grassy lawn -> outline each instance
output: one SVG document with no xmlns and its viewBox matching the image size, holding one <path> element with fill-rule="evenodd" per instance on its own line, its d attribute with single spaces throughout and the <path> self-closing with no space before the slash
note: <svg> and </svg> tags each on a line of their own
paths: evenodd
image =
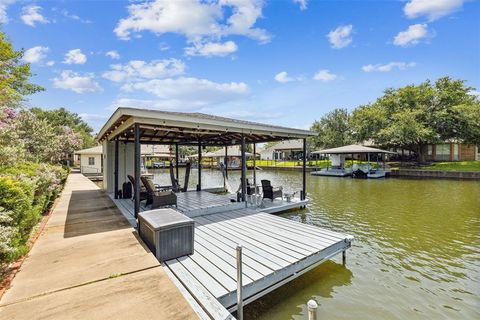
<svg viewBox="0 0 480 320">
<path fill-rule="evenodd" d="M 480 161 L 459 161 L 457 162 L 435 162 L 428 166 L 424 166 L 418 168 L 420 169 L 431 170 L 435 170 L 458 171 L 480 171 Z"/>
</svg>

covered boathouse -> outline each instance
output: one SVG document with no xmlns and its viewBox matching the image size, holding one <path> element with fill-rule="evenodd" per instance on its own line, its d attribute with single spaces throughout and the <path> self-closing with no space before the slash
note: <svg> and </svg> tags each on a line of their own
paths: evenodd
<svg viewBox="0 0 480 320">
<path fill-rule="evenodd" d="M 243 306 L 276 289 L 338 254 L 343 253 L 344 264 L 346 250 L 351 246 L 352 236 L 286 219 L 272 214 L 291 209 L 305 207 L 308 201 L 306 186 L 306 163 L 303 159 L 302 187 L 297 198 L 291 194 L 271 199 L 262 199 L 255 186 L 254 193 L 247 194 L 246 145 L 259 143 L 292 139 L 302 139 L 304 152 L 307 138 L 316 134 L 308 131 L 196 113 L 171 112 L 130 108 L 118 108 L 99 132 L 98 139 L 103 145 L 104 155 L 104 188 L 134 228 L 137 228 L 137 217 L 140 212 L 151 209 L 140 198 L 141 174 L 141 144 L 174 146 L 177 160 L 179 145 L 197 146 L 200 164 L 203 146 L 226 147 L 239 144 L 242 156 L 241 181 L 241 192 L 237 202 L 232 202 L 232 196 L 210 192 L 202 187 L 202 167 L 198 166 L 198 179 L 195 189 L 176 193 L 177 203 L 176 210 L 194 220 L 194 253 L 162 262 L 163 267 L 191 304 L 201 319 L 233 319 L 231 312 L 237 311 L 238 319 L 242 318 Z M 127 174 L 134 178 L 133 199 L 121 199 L 118 193 L 123 183 L 128 181 Z M 253 176 L 253 185 L 257 186 L 255 170 Z M 175 171 L 178 179 L 178 165 Z"/>
</svg>

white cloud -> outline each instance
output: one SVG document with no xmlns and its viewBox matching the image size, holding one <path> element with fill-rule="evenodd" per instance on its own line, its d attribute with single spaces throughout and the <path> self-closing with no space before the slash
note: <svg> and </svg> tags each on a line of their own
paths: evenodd
<svg viewBox="0 0 480 320">
<path fill-rule="evenodd" d="M 45 24 L 49 23 L 49 20 L 43 16 L 40 12 L 43 9 L 39 6 L 34 5 L 30 5 L 22 8 L 22 11 L 21 20 L 27 25 L 34 27 L 36 23 Z"/>
<path fill-rule="evenodd" d="M 336 29 L 329 32 L 327 36 L 331 44 L 331 47 L 334 48 L 338 49 L 346 47 L 352 42 L 352 38 L 351 35 L 353 30 L 353 26 L 350 24 L 348 25 L 340 26 L 336 28 Z"/>
<path fill-rule="evenodd" d="M 89 122 L 90 121 L 105 120 L 109 117 L 108 116 L 99 114 L 83 113 L 80 113 L 79 116 L 85 121 Z"/>
<path fill-rule="evenodd" d="M 425 16 L 429 21 L 433 21 L 450 14 L 462 8 L 464 0 L 410 0 L 404 7 L 404 11 L 405 15 L 409 18 L 415 18 Z"/>
<path fill-rule="evenodd" d="M 1 0 L 0 3 L 0 24 L 4 24 L 8 23 L 9 19 L 7 13 L 7 9 L 9 5 L 13 4 L 16 0 Z"/>
<path fill-rule="evenodd" d="M 104 54 L 112 59 L 116 60 L 120 59 L 120 55 L 116 50 L 112 50 L 105 53 L 107 54 Z"/>
<path fill-rule="evenodd" d="M 180 60 L 171 58 L 173 59 L 155 60 L 148 62 L 137 60 L 133 60 L 124 65 L 118 64 L 111 65 L 111 70 L 107 71 L 102 74 L 102 77 L 115 82 L 132 81 L 136 81 L 144 79 L 149 79 L 169 77 L 183 74 L 186 68 L 185 64 Z"/>
<path fill-rule="evenodd" d="M 77 21 L 81 23 L 88 24 L 92 23 L 91 21 L 87 19 L 83 19 L 77 15 L 75 14 L 70 13 L 68 10 L 64 9 L 63 8 L 60 12 L 63 16 L 69 19 L 71 19 Z"/>
<path fill-rule="evenodd" d="M 391 62 L 387 64 L 374 64 L 376 65 L 369 64 L 361 67 L 364 72 L 389 72 L 393 70 L 394 69 L 403 70 L 416 66 L 415 62 Z"/>
<path fill-rule="evenodd" d="M 298 78 L 290 77 L 287 72 L 283 71 L 275 75 L 274 79 L 278 82 L 283 83 L 285 83 L 299 80 Z"/>
<path fill-rule="evenodd" d="M 432 33 L 428 31 L 428 27 L 427 24 L 414 24 L 416 25 L 411 25 L 404 31 L 399 32 L 394 38 L 393 42 L 395 46 L 400 46 L 405 47 L 415 45 L 419 43 L 423 39 L 428 39 L 433 37 Z"/>
<path fill-rule="evenodd" d="M 307 9 L 308 4 L 308 0 L 293 0 L 294 3 L 298 4 L 300 8 L 302 11 Z"/>
<path fill-rule="evenodd" d="M 55 61 L 51 60 L 46 63 L 47 66 L 51 66 L 55 65 Z"/>
<path fill-rule="evenodd" d="M 53 78 L 53 83 L 54 87 L 66 90 L 70 90 L 80 94 L 88 92 L 98 92 L 103 90 L 99 84 L 99 83 L 94 80 L 94 74 L 88 73 L 82 75 L 78 73 L 74 72 L 70 70 L 65 70 L 61 72 L 60 77 Z"/>
<path fill-rule="evenodd" d="M 63 63 L 68 64 L 82 64 L 86 63 L 87 59 L 86 55 L 82 53 L 80 49 L 72 49 L 65 54 L 65 58 L 63 62 Z"/>
<path fill-rule="evenodd" d="M 326 69 L 321 69 L 323 70 L 319 70 L 314 76 L 313 79 L 319 81 L 327 82 L 335 80 L 338 76 L 330 72 L 330 71 Z"/>
<path fill-rule="evenodd" d="M 46 58 L 46 55 L 49 50 L 49 48 L 47 47 L 37 46 L 29 49 L 25 51 L 23 58 L 23 60 L 29 63 L 38 63 L 42 62 L 42 60 Z"/>
<path fill-rule="evenodd" d="M 198 41 L 209 41 L 230 35 L 243 35 L 264 43 L 270 40 L 269 34 L 263 29 L 253 27 L 257 20 L 262 17 L 262 10 L 265 2 L 261 0 L 223 0 L 211 1 L 189 0 L 177 1 L 161 0 L 128 5 L 129 16 L 120 20 L 114 30 L 115 34 L 121 39 L 126 40 L 130 39 L 132 33 L 147 31 L 160 35 L 166 33 L 175 33 L 184 35 L 189 42 Z M 224 15 L 228 12 L 229 16 Z"/>
<path fill-rule="evenodd" d="M 138 90 L 153 94 L 162 99 L 159 103 L 165 106 L 193 106 L 197 107 L 228 102 L 234 100 L 246 97 L 249 93 L 249 89 L 248 85 L 242 82 L 219 83 L 208 80 L 189 77 L 179 77 L 181 78 L 155 79 L 141 82 L 131 83 L 127 83 L 121 89 L 128 92 Z"/>
<path fill-rule="evenodd" d="M 230 54 L 236 52 L 238 48 L 234 41 L 228 41 L 227 42 L 221 43 L 210 42 L 206 43 L 194 43 L 194 45 L 190 47 L 185 48 L 185 54 L 191 56 L 225 56 Z"/>
</svg>

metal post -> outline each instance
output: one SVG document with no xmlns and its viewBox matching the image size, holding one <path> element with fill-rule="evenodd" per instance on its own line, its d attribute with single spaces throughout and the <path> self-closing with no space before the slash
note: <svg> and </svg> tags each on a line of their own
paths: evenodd
<svg viewBox="0 0 480 320">
<path fill-rule="evenodd" d="M 140 185 L 141 181 L 140 177 L 141 173 L 140 166 L 141 161 L 140 140 L 140 127 L 138 123 L 135 123 L 134 128 L 134 174 L 135 178 L 134 195 L 134 215 L 136 219 L 140 210 Z"/>
<path fill-rule="evenodd" d="M 242 246 L 238 245 L 237 245 L 236 249 L 237 265 L 237 319 L 239 320 L 243 320 L 243 298 L 242 273 L 243 275 L 242 268 Z"/>
<path fill-rule="evenodd" d="M 118 136 L 115 141 L 115 153 L 114 172 L 114 198 L 117 199 L 118 199 L 118 194 L 119 186 L 118 179 L 119 159 L 119 141 Z"/>
<path fill-rule="evenodd" d="M 202 158 L 202 147 L 201 140 L 199 140 L 198 143 L 198 178 L 197 191 L 201 191 L 202 187 L 201 172 L 202 164 L 201 166 Z"/>
<path fill-rule="evenodd" d="M 257 191 L 256 174 L 256 143 L 254 143 L 253 146 L 253 181 L 255 197 L 257 197 Z M 258 199 L 255 199 L 255 204 L 257 200 Z"/>
<path fill-rule="evenodd" d="M 228 146 L 225 146 L 225 176 L 228 180 Z"/>
<path fill-rule="evenodd" d="M 316 301 L 312 299 L 313 300 L 309 300 L 307 304 L 308 308 L 308 320 L 317 320 L 317 313 L 318 305 Z"/>
<path fill-rule="evenodd" d="M 175 160 L 176 172 L 176 176 L 177 182 L 179 179 L 179 147 L 177 142 L 175 145 Z"/>
<path fill-rule="evenodd" d="M 343 251 L 342 254 L 342 263 L 345 267 L 346 263 L 346 251 Z"/>
<path fill-rule="evenodd" d="M 302 187 L 301 200 L 305 200 L 306 198 L 306 157 L 307 149 L 306 140 L 304 137 L 303 142 L 303 156 L 302 175 L 303 173 L 302 180 Z"/>
<path fill-rule="evenodd" d="M 241 144 L 241 159 L 242 163 L 241 174 L 241 183 L 242 197 L 242 201 L 246 202 L 246 156 L 245 154 L 246 150 L 245 137 L 242 133 Z"/>
</svg>

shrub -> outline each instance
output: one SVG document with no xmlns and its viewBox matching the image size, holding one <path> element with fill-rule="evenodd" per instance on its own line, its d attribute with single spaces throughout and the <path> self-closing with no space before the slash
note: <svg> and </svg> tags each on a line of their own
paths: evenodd
<svg viewBox="0 0 480 320">
<path fill-rule="evenodd" d="M 14 167 L 0 167 L 0 265 L 3 270 L 8 263 L 14 261 L 27 252 L 27 247 L 26 245 L 32 230 L 41 218 L 47 211 L 58 194 L 61 191 L 69 171 L 59 166 L 26 162 L 18 164 Z"/>
</svg>

